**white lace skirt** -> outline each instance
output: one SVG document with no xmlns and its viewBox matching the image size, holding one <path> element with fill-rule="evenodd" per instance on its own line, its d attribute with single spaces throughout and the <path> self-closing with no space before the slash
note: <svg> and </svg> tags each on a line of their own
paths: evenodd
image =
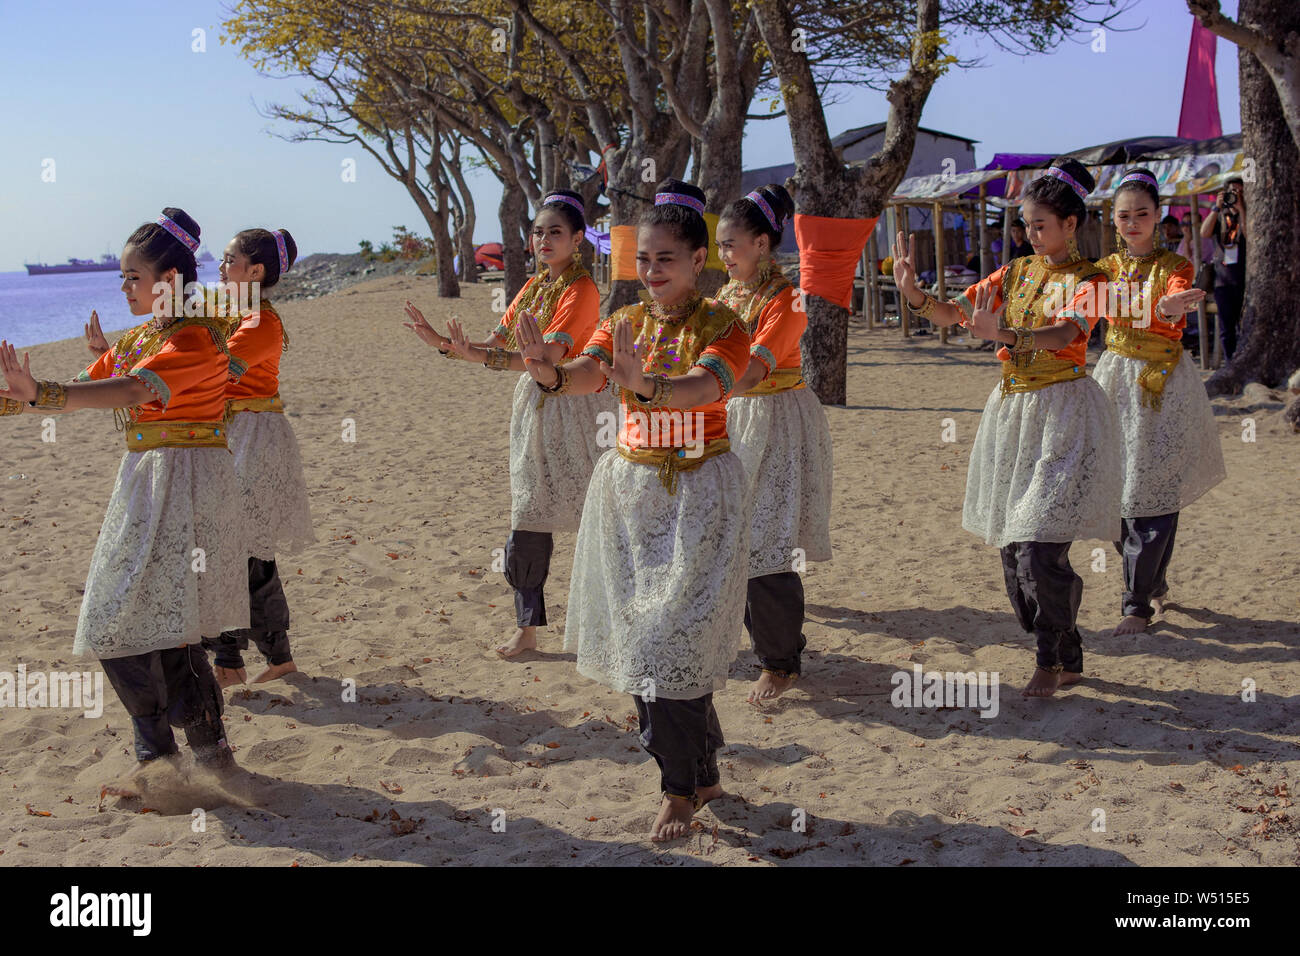
<svg viewBox="0 0 1300 956">
<path fill-rule="evenodd" d="M 577 537 L 565 633 L 565 649 L 576 651 L 578 672 L 617 691 L 674 699 L 691 699 L 722 689 L 741 645 L 747 576 L 748 528 L 744 506 L 745 482 L 743 467 L 733 452 L 707 459 L 697 470 L 679 473 L 676 495 L 669 495 L 659 480 L 657 467 L 628 461 L 612 449 L 600 459 L 592 476 Z"/>
<path fill-rule="evenodd" d="M 1119 540 L 1120 523 L 1121 458 L 1118 425 L 1113 405 L 1090 375 L 1031 391 L 1002 396 L 1000 381 L 987 399 L 972 449 L 963 514 L 963 527 L 999 548 L 1014 541 L 1066 542 L 1079 539 Z"/>
<path fill-rule="evenodd" d="M 295 435 L 284 414 L 271 412 L 238 412 L 228 424 L 228 437 L 240 488 L 240 501 L 247 520 L 247 554 L 263 560 L 273 560 L 277 554 L 292 553 L 315 541 L 302 464 Z"/>
<path fill-rule="evenodd" d="M 795 549 L 801 549 L 806 561 L 824 561 L 832 558 L 829 527 L 833 470 L 832 443 L 825 413 L 813 389 L 803 388 L 765 396 L 731 398 L 727 404 L 727 423 L 731 446 L 745 468 L 747 484 L 747 512 L 750 516 L 749 577 L 754 577 L 791 570 Z"/>
<path fill-rule="evenodd" d="M 1222 447 L 1207 394 L 1194 360 L 1186 351 L 1166 382 L 1159 412 L 1143 404 L 1138 375 L 1147 362 L 1106 351 L 1097 363 L 1094 375 L 1100 387 L 1114 401 L 1120 425 L 1123 463 L 1123 486 L 1120 513 L 1122 517 L 1146 517 L 1179 512 L 1227 477 Z"/>
<path fill-rule="evenodd" d="M 223 448 L 163 448 L 124 454 L 92 558 L 76 631 L 74 654 L 91 651 L 99 658 L 125 657 L 200 641 L 201 637 L 250 626 L 248 570 L 242 513 L 231 504 L 239 498 L 232 454 Z"/>
<path fill-rule="evenodd" d="M 515 389 L 510 428 L 511 529 L 543 532 L 572 531 L 578 527 L 588 482 L 597 461 L 616 439 L 617 402 L 609 390 L 579 395 L 546 395 L 541 409 L 536 408 L 543 395 L 527 372 L 520 377 Z M 603 431 L 611 442 L 602 448 L 596 443 Z M 597 420 L 601 411 L 610 413 L 607 419 Z"/>
</svg>

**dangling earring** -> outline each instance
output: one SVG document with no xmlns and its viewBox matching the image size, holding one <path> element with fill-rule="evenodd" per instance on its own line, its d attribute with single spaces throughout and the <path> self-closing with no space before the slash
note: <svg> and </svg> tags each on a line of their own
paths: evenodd
<svg viewBox="0 0 1300 956">
<path fill-rule="evenodd" d="M 1120 231 L 1117 226 L 1115 233 L 1116 251 L 1123 253 L 1127 251 L 1127 245 Z"/>
<path fill-rule="evenodd" d="M 1070 261 L 1074 261 L 1082 258 L 1078 245 L 1074 236 L 1071 236 L 1067 245 L 1067 255 Z"/>
</svg>

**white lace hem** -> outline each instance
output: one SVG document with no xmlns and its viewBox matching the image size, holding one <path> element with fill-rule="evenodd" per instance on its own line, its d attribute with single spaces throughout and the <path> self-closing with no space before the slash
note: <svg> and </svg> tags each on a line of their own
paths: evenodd
<svg viewBox="0 0 1300 956">
<path fill-rule="evenodd" d="M 242 513 L 230 504 L 238 499 L 238 485 L 230 452 L 222 448 L 161 448 L 139 453 L 125 452 L 92 558 L 74 640 L 74 654 L 91 651 L 99 658 L 125 657 L 196 642 L 202 637 L 250 626 L 248 572 Z"/>
<path fill-rule="evenodd" d="M 248 555 L 264 560 L 273 560 L 277 554 L 293 553 L 314 542 L 315 537 L 298 445 L 292 427 L 284 414 L 269 412 L 240 412 L 227 424 L 228 437 L 240 488 L 240 502 L 246 517 Z"/>
<path fill-rule="evenodd" d="M 1089 376 L 1031 391 L 1001 396 L 1000 382 L 994 386 L 982 414 L 971 455 L 963 514 L 963 527 L 999 548 L 1014 541 L 1064 542 L 1081 539 L 1119 540 L 1121 463 L 1118 425 L 1113 404 Z"/>
<path fill-rule="evenodd" d="M 617 691 L 640 694 L 650 691 L 663 699 L 691 699 L 725 688 L 729 666 L 741 647 L 747 575 L 748 529 L 744 507 L 745 485 L 743 468 L 735 454 L 725 453 L 705 461 L 697 470 L 679 473 L 676 494 L 670 496 L 659 481 L 658 468 L 628 461 L 612 450 L 601 458 L 593 473 L 577 538 L 565 633 L 565 648 L 577 652 L 578 672 Z"/>
<path fill-rule="evenodd" d="M 598 442 L 603 436 L 616 439 L 617 402 L 608 389 L 591 394 L 569 395 L 547 395 L 541 409 L 536 408 L 543 395 L 530 375 L 523 373 L 515 388 L 510 427 L 511 529 L 541 532 L 573 531 L 578 527 L 587 486 L 596 463 L 609 446 L 601 448 Z M 600 412 L 608 412 L 608 418 L 598 418 Z"/>
<path fill-rule="evenodd" d="M 806 562 L 831 560 L 830 519 L 833 467 L 833 449 L 825 412 L 812 389 L 804 388 L 763 396 L 731 398 L 727 405 L 727 425 L 732 449 L 745 467 L 747 483 L 747 512 L 750 516 L 749 577 L 792 570 L 797 548 Z"/>
<path fill-rule="evenodd" d="M 1115 404 L 1120 427 L 1123 480 L 1120 514 L 1124 517 L 1145 517 L 1179 512 L 1226 478 L 1222 446 L 1210 403 L 1194 359 L 1186 351 L 1166 382 L 1158 411 L 1143 404 L 1138 375 L 1147 362 L 1107 350 L 1097 363 L 1094 379 Z"/>
</svg>

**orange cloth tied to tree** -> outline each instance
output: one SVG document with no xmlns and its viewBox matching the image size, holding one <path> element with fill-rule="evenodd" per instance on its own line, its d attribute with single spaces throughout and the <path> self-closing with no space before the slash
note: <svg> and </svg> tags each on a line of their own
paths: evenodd
<svg viewBox="0 0 1300 956">
<path fill-rule="evenodd" d="M 795 214 L 794 219 L 796 240 L 800 251 L 800 287 L 805 295 L 815 295 L 847 309 L 851 307 L 855 272 L 862 250 L 879 218 L 847 219 Z"/>
</svg>

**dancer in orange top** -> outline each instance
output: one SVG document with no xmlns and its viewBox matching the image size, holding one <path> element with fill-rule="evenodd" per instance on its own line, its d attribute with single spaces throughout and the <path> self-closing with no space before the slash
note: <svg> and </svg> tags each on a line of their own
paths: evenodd
<svg viewBox="0 0 1300 956">
<path fill-rule="evenodd" d="M 1037 668 L 1023 694 L 1042 698 L 1082 679 L 1083 657 L 1077 615 L 1084 587 L 1068 561 L 1070 542 L 1086 538 L 1115 539 L 1120 469 L 1118 426 L 1112 404 L 1086 371 L 1086 342 L 1105 302 L 1104 274 L 1080 254 L 1073 237 L 1088 213 L 1084 201 L 1094 184 L 1091 175 L 1075 160 L 1058 161 L 1025 189 L 1022 210 L 1035 256 L 1017 258 L 968 289 L 952 303 L 941 303 L 917 290 L 913 240 L 896 237 L 894 269 L 898 287 L 916 313 L 941 326 L 960 321 L 978 337 L 1001 343 L 1002 380 L 987 400 L 972 449 L 962 526 L 1000 548 L 1007 592 L 1022 628 L 1037 637 Z M 1010 328 L 998 328 L 1003 310 Z"/>
<path fill-rule="evenodd" d="M 172 727 L 182 727 L 197 760 L 216 769 L 234 766 L 221 719 L 222 697 L 200 643 L 201 637 L 249 624 L 241 516 L 230 504 L 239 494 L 223 421 L 229 364 L 224 322 L 205 316 L 182 318 L 182 302 L 172 294 L 172 281 L 197 282 L 198 225 L 180 209 L 172 208 L 131 234 L 122 251 L 122 290 L 132 314 L 150 319 L 125 333 L 71 384 L 35 380 L 12 346 L 0 342 L 0 369 L 9 387 L 0 391 L 0 415 L 26 411 L 42 415 L 86 408 L 113 408 L 127 446 L 93 554 L 76 631 L 74 653 L 94 652 L 133 720 L 138 768 L 177 752 Z"/>
<path fill-rule="evenodd" d="M 458 319 L 449 319 L 446 337 L 433 330 L 413 304 L 407 303 L 408 327 L 445 355 L 482 362 L 489 369 L 524 371 L 516 383 L 510 429 L 511 531 L 505 546 L 505 577 L 514 589 L 517 627 L 512 638 L 495 648 L 505 658 L 536 648 L 536 628 L 548 624 L 543 590 L 553 552 L 553 532 L 576 530 L 590 474 L 603 449 L 599 443 L 602 415 L 613 420 L 613 398 L 608 394 L 540 396 L 525 368 L 516 338 L 519 320 L 527 313 L 543 329 L 544 349 L 548 360 L 559 363 L 582 352 L 599 319 L 599 294 L 578 253 L 586 230 L 582 198 L 572 191 L 558 190 L 544 198 L 533 225 L 532 244 L 541 269 L 520 291 L 487 341 L 470 344 Z"/>
<path fill-rule="evenodd" d="M 252 681 L 258 684 L 297 670 L 288 641 L 289 609 L 275 560 L 277 553 L 293 553 L 315 540 L 297 438 L 285 415 L 279 388 L 280 359 L 289 342 L 281 318 L 265 296 L 294 263 L 298 247 L 288 231 L 256 228 L 241 231 L 226 246 L 219 268 L 221 281 L 242 289 L 256 289 L 258 307 L 231 318 L 229 339 L 230 367 L 225 414 L 240 487 L 239 505 L 245 516 L 248 533 L 247 564 L 251 619 L 249 628 L 227 632 L 204 643 L 213 652 L 217 679 L 222 688 L 247 681 L 242 653 L 251 638 L 269 665 Z"/>
<path fill-rule="evenodd" d="M 784 187 L 770 183 L 727 206 L 717 225 L 717 244 L 730 278 L 717 297 L 740 315 L 751 337 L 750 362 L 728 404 L 728 427 L 733 447 L 746 469 L 750 523 L 750 552 L 745 619 L 762 671 L 748 698 L 756 703 L 774 699 L 790 687 L 802 669 L 804 594 L 800 573 L 806 562 L 831 559 L 829 524 L 832 480 L 832 446 L 827 419 L 816 394 L 806 387 L 802 378 L 800 342 L 808 321 L 799 294 L 772 259 L 794 206 Z"/>
<path fill-rule="evenodd" d="M 685 835 L 696 807 L 723 794 L 716 752 L 724 743 L 712 696 L 723 687 L 738 649 L 749 550 L 743 465 L 728 449 L 726 400 L 749 363 L 749 338 L 737 314 L 719 302 L 702 297 L 695 286 L 707 258 L 708 230 L 702 215 L 705 200 L 699 188 L 671 179 L 659 185 L 653 206 L 642 219 L 637 233 L 637 269 L 650 301 L 620 309 L 603 322 L 578 360 L 557 367 L 546 355 L 535 324 L 526 316 L 517 331 L 530 372 L 544 394 L 589 393 L 612 381 L 621 391 L 623 411 L 618 447 L 602 456 L 591 477 L 578 534 L 565 633 L 565 648 L 576 649 L 579 672 L 611 688 L 635 695 L 643 745 L 660 766 L 662 799 L 650 836 L 656 842 Z"/>
<path fill-rule="evenodd" d="M 1123 559 L 1124 587 L 1122 617 L 1115 634 L 1140 633 L 1163 608 L 1169 591 L 1166 579 L 1180 512 L 1227 476 L 1218 431 L 1198 368 L 1180 344 L 1186 316 L 1206 295 L 1193 287 L 1194 268 L 1190 262 L 1156 244 L 1160 200 L 1157 181 L 1148 168 L 1127 170 L 1115 193 L 1113 214 L 1122 249 L 1097 263 L 1106 271 L 1112 290 L 1107 299 L 1107 347 L 1094 372 L 1098 384 L 1115 403 L 1122 437 L 1123 487 L 1120 505 L 1121 539 L 1115 543 Z"/>
</svg>

